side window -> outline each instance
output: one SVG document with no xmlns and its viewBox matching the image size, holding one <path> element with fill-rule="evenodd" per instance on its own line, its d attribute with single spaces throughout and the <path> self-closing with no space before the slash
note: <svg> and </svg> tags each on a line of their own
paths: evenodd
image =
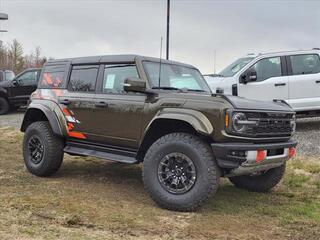
<svg viewBox="0 0 320 240">
<path fill-rule="evenodd" d="M 5 72 L 5 80 L 8 81 L 12 81 L 15 77 L 15 76 L 14 72 L 7 70 Z"/>
<path fill-rule="evenodd" d="M 46 66 L 44 69 L 42 77 L 40 81 L 39 82 L 39 88 L 61 88 L 62 84 L 64 80 L 65 72 L 65 65 L 55 65 L 51 66 Z"/>
<path fill-rule="evenodd" d="M 111 65 L 107 66 L 106 64 L 104 72 L 103 88 L 103 92 L 106 93 L 124 93 L 123 86 L 124 80 L 129 77 L 138 78 L 139 78 L 139 76 L 135 65 Z"/>
<path fill-rule="evenodd" d="M 273 77 L 277 77 L 282 76 L 281 63 L 280 57 L 270 57 L 272 58 L 267 58 L 259 60 L 258 62 L 253 65 L 253 67 L 255 70 L 257 74 L 257 80 L 255 81 L 263 81 L 269 78 Z"/>
<path fill-rule="evenodd" d="M 34 85 L 37 84 L 38 72 L 39 71 L 29 71 L 25 73 L 16 78 L 16 79 L 19 83 L 20 84 L 24 86 L 30 85 Z"/>
<path fill-rule="evenodd" d="M 304 55 L 298 55 L 290 56 L 291 63 L 292 67 L 292 71 L 293 75 L 310 74 L 320 73 L 320 60 L 318 55 L 316 54 L 306 54 Z"/>
<path fill-rule="evenodd" d="M 98 74 L 99 66 L 97 65 L 84 65 L 80 66 L 73 66 L 71 73 L 68 89 L 71 91 L 86 92 L 94 92 L 95 90 L 96 82 Z"/>
</svg>

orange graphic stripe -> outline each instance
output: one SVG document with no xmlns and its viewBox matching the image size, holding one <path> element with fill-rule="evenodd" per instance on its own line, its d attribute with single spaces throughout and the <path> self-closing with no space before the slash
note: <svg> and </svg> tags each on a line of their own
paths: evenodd
<svg viewBox="0 0 320 240">
<path fill-rule="evenodd" d="M 68 109 L 67 108 L 63 108 L 62 110 L 65 115 L 67 116 L 71 116 L 71 115 Z"/>
<path fill-rule="evenodd" d="M 86 136 L 84 134 L 77 132 L 68 132 L 68 134 L 71 138 L 72 137 L 80 139 L 86 139 Z"/>
</svg>

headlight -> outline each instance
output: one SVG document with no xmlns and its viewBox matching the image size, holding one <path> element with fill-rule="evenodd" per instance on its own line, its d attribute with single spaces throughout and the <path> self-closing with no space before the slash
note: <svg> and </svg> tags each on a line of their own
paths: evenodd
<svg viewBox="0 0 320 240">
<path fill-rule="evenodd" d="M 234 131 L 239 132 L 244 132 L 246 130 L 247 126 L 245 123 L 246 123 L 247 119 L 245 114 L 243 113 L 235 113 L 232 118 L 232 126 Z"/>
</svg>

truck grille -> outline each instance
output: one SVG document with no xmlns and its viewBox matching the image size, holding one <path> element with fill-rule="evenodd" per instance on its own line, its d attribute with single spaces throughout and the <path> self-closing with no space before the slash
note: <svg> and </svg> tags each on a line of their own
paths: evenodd
<svg viewBox="0 0 320 240">
<path fill-rule="evenodd" d="M 278 113 L 258 112 L 247 112 L 246 115 L 248 120 L 252 120 L 257 121 L 257 124 L 247 129 L 246 133 L 252 136 L 257 137 L 280 137 L 291 136 L 294 130 L 293 128 L 292 120 L 294 117 L 294 113 Z"/>
</svg>

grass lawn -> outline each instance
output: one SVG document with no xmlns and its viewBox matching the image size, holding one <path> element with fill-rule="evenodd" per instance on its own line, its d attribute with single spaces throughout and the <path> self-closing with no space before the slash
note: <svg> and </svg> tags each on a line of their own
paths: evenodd
<svg viewBox="0 0 320 240">
<path fill-rule="evenodd" d="M 197 212 L 193 213 L 179 213 L 163 210 L 157 207 L 144 191 L 141 176 L 141 165 L 127 165 L 91 158 L 73 157 L 66 155 L 61 170 L 55 175 L 49 178 L 39 178 L 28 173 L 24 166 L 21 151 L 22 134 L 15 130 L 7 128 L 0 128 L 0 239 L 147 239 L 221 239 L 225 240 L 236 239 L 284 239 L 297 240 L 320 239 L 320 159 L 311 159 L 300 156 L 289 161 L 286 175 L 282 183 L 269 193 L 253 193 L 237 189 L 230 184 L 227 180 L 223 179 L 217 194 L 211 197 L 206 205 Z"/>
</svg>

